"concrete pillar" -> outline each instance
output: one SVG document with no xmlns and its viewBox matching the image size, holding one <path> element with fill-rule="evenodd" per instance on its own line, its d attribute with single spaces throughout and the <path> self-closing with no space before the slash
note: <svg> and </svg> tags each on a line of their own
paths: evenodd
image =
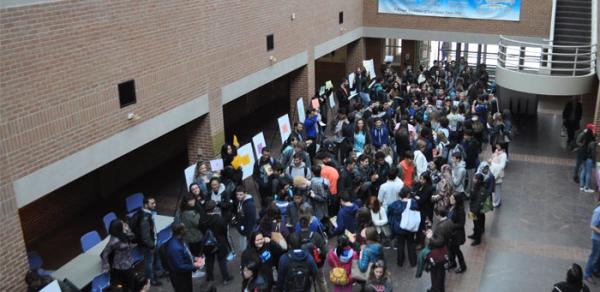
<svg viewBox="0 0 600 292">
<path fill-rule="evenodd" d="M 381 76 L 381 66 L 384 60 L 384 55 L 385 39 L 375 38 L 365 38 L 365 45 L 366 59 L 374 59 L 374 65 L 377 76 Z"/>
</svg>

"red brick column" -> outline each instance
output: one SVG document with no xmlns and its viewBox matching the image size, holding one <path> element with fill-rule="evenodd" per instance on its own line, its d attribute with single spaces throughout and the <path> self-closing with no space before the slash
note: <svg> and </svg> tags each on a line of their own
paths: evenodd
<svg viewBox="0 0 600 292">
<path fill-rule="evenodd" d="M 363 38 L 361 38 L 347 45 L 346 73 L 348 74 L 355 71 L 357 67 L 362 66 L 362 61 L 366 59 L 365 42 Z"/>
<path fill-rule="evenodd" d="M 308 107 L 309 100 L 315 93 L 315 78 L 314 61 L 309 57 L 309 63 L 306 65 L 290 73 L 290 121 L 293 123 L 298 121 L 298 115 L 296 105 L 296 103 L 299 97 L 302 97 L 304 101 L 304 105 L 305 111 Z"/>
<path fill-rule="evenodd" d="M 186 125 L 188 157 L 188 161 L 192 164 L 200 160 L 205 161 L 215 158 L 220 154 L 220 150 L 225 141 L 224 132 L 224 124 L 222 99 L 220 89 L 209 91 L 209 114 L 203 116 L 191 122 Z"/>
<path fill-rule="evenodd" d="M 0 266 L 0 291 L 26 291 L 24 279 L 28 266 L 25 245 L 19 216 L 17 211 L 15 195 L 12 186 L 8 179 L 8 174 L 4 173 L 7 175 L 2 175 L 1 180 L 4 184 L 0 186 L 0 226 L 0 255 L 2 255 L 2 263 Z"/>
</svg>

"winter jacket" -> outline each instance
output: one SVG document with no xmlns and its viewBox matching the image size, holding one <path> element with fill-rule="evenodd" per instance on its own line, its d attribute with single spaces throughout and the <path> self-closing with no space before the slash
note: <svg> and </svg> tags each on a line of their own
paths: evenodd
<svg viewBox="0 0 600 292">
<path fill-rule="evenodd" d="M 135 244 L 130 241 L 124 241 L 117 237 L 111 235 L 109 241 L 101 253 L 102 265 L 102 270 L 116 269 L 119 270 L 128 270 L 134 268 L 134 260 L 132 256 L 132 252 L 135 246 Z M 134 237 L 133 233 L 130 230 L 126 235 L 133 239 Z M 112 254 L 112 265 L 110 262 L 111 252 Z"/>
<path fill-rule="evenodd" d="M 352 203 L 351 205 L 346 205 L 342 206 L 338 212 L 336 220 L 337 226 L 333 232 L 334 235 L 338 235 L 342 234 L 347 230 L 352 233 L 356 233 L 357 231 L 356 214 L 359 208 L 356 204 Z"/>
<path fill-rule="evenodd" d="M 583 285 L 580 287 L 576 286 L 578 285 L 571 284 L 565 281 L 565 282 L 556 283 L 553 287 L 552 292 L 590 292 L 590 291 L 589 287 L 585 284 L 581 284 Z"/>
<path fill-rule="evenodd" d="M 231 198 L 231 194 L 226 191 L 225 185 L 221 183 L 217 192 L 211 190 L 209 191 L 210 199 L 217 203 L 217 207 L 215 211 L 216 213 L 220 213 L 224 218 L 231 218 L 231 209 L 233 204 L 233 200 Z"/>
<path fill-rule="evenodd" d="M 391 204 L 388 208 L 387 213 L 388 220 L 391 224 L 395 222 L 397 223 L 401 222 L 402 218 L 402 214 L 407 206 L 408 204 L 408 200 L 401 199 Z M 413 199 L 409 199 L 411 203 L 410 210 L 419 211 L 417 202 Z M 415 233 L 403 230 L 395 230 L 395 228 L 392 228 L 392 231 L 398 234 Z"/>
<path fill-rule="evenodd" d="M 383 260 L 383 249 L 381 244 L 377 243 L 368 243 L 362 252 L 361 256 L 359 259 L 358 266 L 361 272 L 366 272 L 370 263 L 374 263 L 379 260 Z"/>
<path fill-rule="evenodd" d="M 351 273 L 352 267 L 352 261 L 358 260 L 359 254 L 349 246 L 345 248 L 340 257 L 338 257 L 336 252 L 336 248 L 332 249 L 329 253 L 327 257 L 327 262 L 331 269 L 336 268 L 334 267 L 339 267 L 343 268 L 348 276 L 349 282 L 348 286 L 352 286 L 352 277 Z"/>
<path fill-rule="evenodd" d="M 166 250 L 168 261 L 166 264 L 178 272 L 190 272 L 196 269 L 193 261 L 193 257 L 188 248 L 186 244 L 181 240 L 175 237 L 174 237 L 165 243 L 166 245 Z"/>
<path fill-rule="evenodd" d="M 311 277 L 313 280 L 318 270 L 313 258 L 302 249 L 296 249 L 288 252 L 280 257 L 278 268 L 277 287 L 279 287 L 280 291 L 285 292 L 286 275 L 289 268 L 291 261 L 300 262 L 305 262 L 308 266 L 309 270 L 311 274 Z M 305 287 L 306 291 L 310 291 L 312 287 Z"/>
<path fill-rule="evenodd" d="M 201 219 L 199 226 L 203 233 L 205 234 L 209 228 L 212 232 L 217 242 L 218 250 L 218 258 L 224 258 L 229 253 L 230 247 L 227 238 L 228 231 L 227 226 L 223 217 L 217 213 L 208 213 L 206 217 Z M 205 254 L 207 251 L 205 248 Z"/>
<path fill-rule="evenodd" d="M 196 243 L 202 240 L 203 235 L 199 228 L 199 223 L 201 216 L 195 209 L 189 209 L 181 212 L 181 223 L 186 227 L 186 231 L 183 238 L 186 243 Z"/>
<path fill-rule="evenodd" d="M 480 213 L 483 205 L 488 196 L 491 195 L 487 190 L 485 185 L 484 185 L 480 187 L 475 186 L 472 191 L 469 204 L 470 208 L 470 212 L 476 213 Z"/>
<path fill-rule="evenodd" d="M 463 142 L 463 146 L 465 149 L 466 153 L 466 157 L 463 158 L 464 162 L 465 160 L 466 166 L 465 164 L 466 169 L 473 169 L 477 167 L 478 156 L 480 151 L 480 147 L 479 143 L 476 139 L 470 138 L 472 139 L 466 140 Z"/>
<path fill-rule="evenodd" d="M 294 226 L 299 223 L 300 215 L 299 213 L 302 206 L 312 211 L 312 206 L 308 203 L 303 201 L 300 205 L 296 205 L 293 201 L 288 206 L 287 210 L 286 219 L 288 225 Z"/>
<path fill-rule="evenodd" d="M 238 214 L 241 215 L 243 214 L 243 219 L 239 224 L 238 230 L 242 236 L 249 236 L 254 229 L 257 223 L 257 213 L 256 208 L 253 197 L 247 193 L 242 202 L 238 202 Z"/>
<path fill-rule="evenodd" d="M 277 265 L 282 254 L 286 252 L 276 243 L 271 241 L 267 243 L 265 242 L 259 250 L 254 244 L 254 242 L 250 242 L 248 247 L 242 252 L 241 259 L 241 265 L 245 266 L 251 262 L 260 263 L 259 275 L 262 275 L 271 287 L 274 284 L 273 267 Z"/>
<path fill-rule="evenodd" d="M 306 132 L 306 135 L 307 139 L 316 139 L 317 135 L 317 130 L 316 126 L 318 121 L 318 115 L 315 115 L 311 117 L 307 117 L 304 122 L 304 128 Z"/>
<path fill-rule="evenodd" d="M 141 210 L 137 212 L 143 212 L 140 220 L 140 224 L 139 228 L 141 237 L 138 241 L 140 246 L 151 249 L 155 247 L 156 243 L 157 234 L 155 225 L 154 216 L 151 211 L 145 209 L 141 209 Z"/>
<path fill-rule="evenodd" d="M 500 184 L 503 182 L 504 172 L 507 160 L 507 155 L 503 151 L 500 155 L 495 154 L 493 155 L 490 167 L 490 171 L 495 178 L 495 180 L 496 184 Z"/>
<path fill-rule="evenodd" d="M 309 197 L 309 201 L 313 208 L 314 213 L 312 214 L 320 220 L 327 216 L 328 216 L 328 193 L 330 182 L 326 179 L 319 177 L 313 177 L 311 180 L 311 189 L 315 195 Z"/>
<path fill-rule="evenodd" d="M 454 190 L 457 193 L 461 193 L 465 192 L 465 180 L 467 173 L 465 167 L 466 163 L 462 160 L 453 168 L 452 173 L 452 179 Z"/>
</svg>

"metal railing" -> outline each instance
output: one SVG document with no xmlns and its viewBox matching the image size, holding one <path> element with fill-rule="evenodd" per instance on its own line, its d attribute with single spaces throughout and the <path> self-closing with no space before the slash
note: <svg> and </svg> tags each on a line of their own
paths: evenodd
<svg viewBox="0 0 600 292">
<path fill-rule="evenodd" d="M 502 68 L 510 70 L 534 74 L 568 76 L 581 76 L 595 74 L 597 45 L 595 44 L 576 46 L 554 45 L 552 41 L 545 43 L 534 43 L 511 39 L 500 35 L 497 65 Z"/>
</svg>

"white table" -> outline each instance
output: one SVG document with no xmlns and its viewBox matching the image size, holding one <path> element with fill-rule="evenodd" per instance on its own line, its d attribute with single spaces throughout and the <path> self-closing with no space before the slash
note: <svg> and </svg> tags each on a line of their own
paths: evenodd
<svg viewBox="0 0 600 292">
<path fill-rule="evenodd" d="M 94 278 L 102 273 L 101 260 L 100 254 L 108 242 L 110 237 L 108 236 L 103 240 L 94 246 L 86 252 L 79 255 L 52 273 L 52 277 L 61 281 L 67 278 L 79 289 L 81 289 L 90 283 Z M 173 217 L 160 215 L 157 215 L 155 221 L 157 232 L 169 227 L 173 221 Z"/>
</svg>

